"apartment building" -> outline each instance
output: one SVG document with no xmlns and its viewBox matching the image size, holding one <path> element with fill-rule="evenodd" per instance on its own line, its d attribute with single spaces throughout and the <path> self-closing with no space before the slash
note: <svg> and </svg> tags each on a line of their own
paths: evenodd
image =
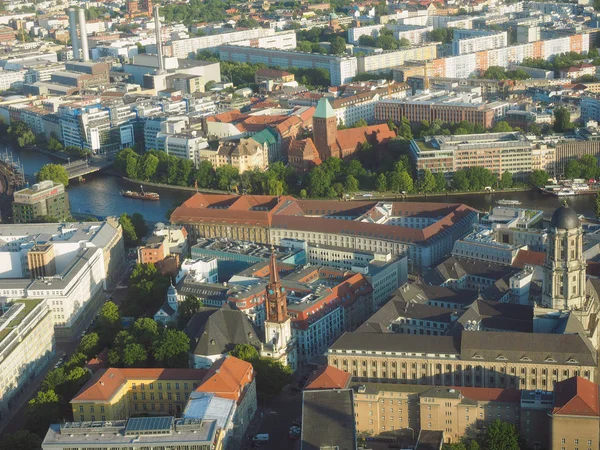
<svg viewBox="0 0 600 450">
<path fill-rule="evenodd" d="M 218 48 L 221 61 L 232 61 L 252 63 L 262 63 L 268 66 L 276 66 L 282 69 L 294 67 L 303 68 L 321 68 L 327 70 L 330 75 L 331 85 L 338 86 L 348 83 L 358 72 L 358 65 L 356 57 L 347 56 L 325 55 L 282 50 L 254 48 L 232 45 L 223 45 Z"/>
<path fill-rule="evenodd" d="M 239 141 L 231 140 L 221 142 L 216 152 L 212 152 L 207 159 L 212 163 L 213 167 L 217 168 L 225 165 L 229 165 L 238 169 L 239 174 L 251 170 L 259 170 L 263 171 L 267 169 L 269 162 L 269 149 L 266 143 L 262 145 L 254 140 L 241 138 Z"/>
<path fill-rule="evenodd" d="M 172 223 L 184 225 L 191 239 L 203 237 L 235 239 L 280 245 L 282 239 L 290 238 L 304 240 L 310 244 L 323 244 L 398 255 L 407 255 L 413 263 L 413 271 L 434 265 L 450 252 L 455 241 L 468 233 L 476 218 L 476 212 L 465 205 L 430 203 L 423 204 L 411 203 L 378 202 L 297 200 L 291 197 L 208 195 L 198 193 L 175 210 L 171 217 Z"/>
<path fill-rule="evenodd" d="M 427 45 L 411 47 L 406 49 L 394 50 L 370 55 L 360 56 L 357 57 L 357 69 L 358 73 L 371 72 L 381 72 L 403 64 L 407 61 L 425 61 L 432 60 L 437 58 L 437 44 L 425 44 Z"/>
<path fill-rule="evenodd" d="M 228 33 L 224 33 L 178 40 L 173 40 L 163 46 L 164 55 L 183 59 L 195 56 L 196 53 L 201 50 L 212 50 L 222 45 L 239 41 L 246 41 L 252 39 L 257 39 L 265 37 L 271 37 L 276 35 L 275 29 L 267 28 L 256 28 L 248 30 L 236 31 Z"/>
<path fill-rule="evenodd" d="M 12 400 L 16 394 L 28 384 L 30 380 L 39 375 L 54 356 L 55 350 L 55 342 L 52 315 L 46 300 L 33 298 L 17 299 L 4 305 L 0 312 L 0 423 L 6 422 L 12 418 L 14 411 Z"/>
<path fill-rule="evenodd" d="M 457 30 L 453 35 L 453 39 L 452 46 L 454 55 L 460 55 L 485 51 L 488 50 L 500 48 L 504 48 L 508 46 L 508 32 L 491 33 L 487 31 L 471 30 Z"/>
<path fill-rule="evenodd" d="M 67 220 L 71 215 L 68 195 L 65 191 L 64 185 L 48 180 L 33 185 L 29 188 L 23 189 L 14 193 L 14 199 L 12 205 L 14 223 L 23 223 L 32 222 L 41 217 L 52 217 L 60 221 Z"/>
<path fill-rule="evenodd" d="M 419 171 L 426 169 L 436 172 L 443 172 L 450 178 L 455 171 L 477 166 L 486 168 L 497 174 L 508 171 L 517 179 L 525 180 L 530 172 L 540 168 L 551 171 L 554 167 L 554 152 L 546 147 L 537 146 L 520 133 L 516 132 L 509 133 L 491 133 L 475 135 L 445 136 L 438 136 L 428 137 L 422 140 L 412 140 L 410 147 L 411 155 L 415 161 Z"/>
</svg>

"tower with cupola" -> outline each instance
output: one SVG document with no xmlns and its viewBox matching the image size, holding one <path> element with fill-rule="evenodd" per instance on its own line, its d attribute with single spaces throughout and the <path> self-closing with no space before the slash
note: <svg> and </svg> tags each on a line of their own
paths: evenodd
<svg viewBox="0 0 600 450">
<path fill-rule="evenodd" d="M 275 251 L 273 247 L 269 263 L 270 277 L 266 289 L 266 297 L 265 306 L 266 310 L 265 331 L 265 341 L 261 349 L 261 356 L 272 358 L 290 366 L 295 372 L 297 363 L 297 357 L 296 342 L 292 335 L 291 324 L 291 319 L 288 314 L 287 309 L 287 294 L 280 280 L 277 267 Z"/>
</svg>

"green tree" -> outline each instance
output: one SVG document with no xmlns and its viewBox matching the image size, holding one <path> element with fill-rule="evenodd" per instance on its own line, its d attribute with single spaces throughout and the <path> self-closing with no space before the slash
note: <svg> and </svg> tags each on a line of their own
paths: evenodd
<svg viewBox="0 0 600 450">
<path fill-rule="evenodd" d="M 118 306 L 111 301 L 107 301 L 100 309 L 97 319 L 97 328 L 101 343 L 105 344 L 112 341 L 117 332 L 121 329 L 121 315 Z"/>
<path fill-rule="evenodd" d="M 165 329 L 156 342 L 153 348 L 153 355 L 158 364 L 162 367 L 169 368 L 188 367 L 188 353 L 190 346 L 190 341 L 187 335 L 181 331 L 170 329 Z"/>
<path fill-rule="evenodd" d="M 13 433 L 4 433 L 0 441 L 0 450 L 37 450 L 41 448 L 42 440 L 38 435 L 28 430 L 20 430 Z"/>
<path fill-rule="evenodd" d="M 139 241 L 138 237 L 136 233 L 135 228 L 131 220 L 131 217 L 126 213 L 122 213 L 119 219 L 119 223 L 122 228 L 124 241 L 126 246 L 135 246 Z"/>
<path fill-rule="evenodd" d="M 134 323 L 132 330 L 132 334 L 136 341 L 141 344 L 146 348 L 150 348 L 153 343 L 157 340 L 160 332 L 158 323 L 151 318 L 138 318 Z"/>
<path fill-rule="evenodd" d="M 109 361 L 111 365 L 121 365 L 125 367 L 140 367 L 145 366 L 148 356 L 146 348 L 138 342 L 136 340 L 129 332 L 122 330 L 116 336 L 113 345 L 109 353 Z"/>
<path fill-rule="evenodd" d="M 505 121 L 500 121 L 495 124 L 492 129 L 492 132 L 509 132 L 513 131 L 512 127 Z"/>
<path fill-rule="evenodd" d="M 509 171 L 505 171 L 501 176 L 500 183 L 500 187 L 503 189 L 507 189 L 512 187 L 513 183 L 513 179 L 512 175 Z"/>
<path fill-rule="evenodd" d="M 137 170 L 138 162 L 140 157 L 134 150 L 130 148 L 126 148 L 118 152 L 115 158 L 114 167 L 124 176 L 130 178 L 137 178 Z"/>
<path fill-rule="evenodd" d="M 224 165 L 219 167 L 215 171 L 215 173 L 217 188 L 223 190 L 231 190 L 234 185 L 236 185 L 239 180 L 239 170 L 231 165 Z"/>
<path fill-rule="evenodd" d="M 308 191 L 311 197 L 325 197 L 328 191 L 331 186 L 331 176 L 320 166 L 313 168 L 308 175 Z"/>
<path fill-rule="evenodd" d="M 585 155 L 580 158 L 581 172 L 581 177 L 588 180 L 598 178 L 598 161 L 595 155 Z"/>
<path fill-rule="evenodd" d="M 543 170 L 534 170 L 530 175 L 528 181 L 529 185 L 535 187 L 541 187 L 545 186 L 548 182 L 549 178 L 550 178 L 547 172 Z"/>
<path fill-rule="evenodd" d="M 131 215 L 130 219 L 135 231 L 135 233 L 138 239 L 143 237 L 148 234 L 148 227 L 144 218 L 142 214 L 136 212 Z"/>
<path fill-rule="evenodd" d="M 348 175 L 346 179 L 345 188 L 346 192 L 351 193 L 357 192 L 359 189 L 359 183 L 357 179 L 352 175 Z"/>
<path fill-rule="evenodd" d="M 182 330 L 197 311 L 198 312 L 203 306 L 203 301 L 192 295 L 187 295 L 183 301 L 179 304 L 178 309 L 178 320 L 179 326 Z"/>
<path fill-rule="evenodd" d="M 353 124 L 351 128 L 357 128 L 364 127 L 368 126 L 368 124 L 364 118 L 361 118 Z"/>
<path fill-rule="evenodd" d="M 26 429 L 40 436 L 45 436 L 50 424 L 57 419 L 60 415 L 59 399 L 54 390 L 48 390 L 46 391 L 38 391 L 35 397 L 29 400 L 26 411 Z"/>
<path fill-rule="evenodd" d="M 11 123 L 10 127 L 8 127 L 8 134 L 17 145 L 21 148 L 25 146 L 35 144 L 36 138 L 30 127 L 25 123 L 21 121 L 16 120 Z"/>
<path fill-rule="evenodd" d="M 407 48 L 411 46 L 412 45 L 410 40 L 406 38 L 401 38 L 399 41 L 399 47 L 402 48 Z"/>
<path fill-rule="evenodd" d="M 447 181 L 443 172 L 435 172 L 434 176 L 436 183 L 436 192 L 442 192 L 446 191 L 447 187 Z"/>
<path fill-rule="evenodd" d="M 193 179 L 199 187 L 204 188 L 208 188 L 213 186 L 215 181 L 215 172 L 211 162 L 207 160 L 202 160 L 198 166 L 193 175 Z"/>
<path fill-rule="evenodd" d="M 302 52 L 311 53 L 312 51 L 312 43 L 308 41 L 298 41 L 297 44 L 296 50 Z"/>
<path fill-rule="evenodd" d="M 410 123 L 406 117 L 403 117 L 401 120 L 400 125 L 398 129 L 398 137 L 402 138 L 406 140 L 411 140 L 413 139 L 413 135 Z"/>
<path fill-rule="evenodd" d="M 377 39 L 377 46 L 382 48 L 384 50 L 395 50 L 399 48 L 399 42 L 395 39 L 393 35 L 387 34 L 381 34 Z"/>
<path fill-rule="evenodd" d="M 302 199 L 306 199 L 308 196 L 307 190 L 305 189 L 301 189 L 299 193 L 299 197 Z"/>
<path fill-rule="evenodd" d="M 569 110 L 565 107 L 561 106 L 554 109 L 554 119 L 555 119 L 553 127 L 554 131 L 560 133 L 564 132 L 570 128 L 570 115 Z"/>
<path fill-rule="evenodd" d="M 483 446 L 486 450 L 520 450 L 519 434 L 515 426 L 510 423 L 496 420 L 488 426 L 482 440 Z"/>
<path fill-rule="evenodd" d="M 595 209 L 596 215 L 600 217 L 600 192 L 599 192 L 596 197 Z"/>
<path fill-rule="evenodd" d="M 100 341 L 98 333 L 92 332 L 93 333 L 86 334 L 81 340 L 78 346 L 77 351 L 85 354 L 87 358 L 91 358 L 95 356 L 99 352 L 100 348 Z"/>
<path fill-rule="evenodd" d="M 342 37 L 336 36 L 331 42 L 331 48 L 330 50 L 331 54 L 335 54 L 340 55 L 344 54 L 346 51 L 346 42 Z"/>
<path fill-rule="evenodd" d="M 580 163 L 577 159 L 572 159 L 567 162 L 565 169 L 564 174 L 566 178 L 571 179 L 580 178 L 582 171 L 582 167 Z"/>
<path fill-rule="evenodd" d="M 400 171 L 398 190 L 401 192 L 406 192 L 408 193 L 413 191 L 413 181 L 411 177 L 408 172 L 405 170 L 401 172 Z"/>
<path fill-rule="evenodd" d="M 234 349 L 229 353 L 233 356 L 247 362 L 251 362 L 259 358 L 259 354 L 256 348 L 249 344 L 239 344 L 234 347 Z"/>
<path fill-rule="evenodd" d="M 137 264 L 132 271 L 130 278 L 130 283 L 129 288 L 123 309 L 125 314 L 133 316 L 139 316 L 143 314 L 147 311 L 154 311 L 160 307 L 164 301 L 169 284 L 169 278 L 160 274 L 154 264 Z"/>
<path fill-rule="evenodd" d="M 436 179 L 432 173 L 429 169 L 425 169 L 423 172 L 422 178 L 420 182 L 420 190 L 425 193 L 430 193 L 436 191 Z"/>
<path fill-rule="evenodd" d="M 387 189 L 387 180 L 385 174 L 382 173 L 378 175 L 376 182 L 376 190 L 379 192 L 385 192 Z"/>
<path fill-rule="evenodd" d="M 449 443 L 442 445 L 442 450 L 467 450 L 465 445 L 462 443 L 455 443 L 447 444 Z"/>
<path fill-rule="evenodd" d="M 456 171 L 453 175 L 452 180 L 452 185 L 455 190 L 462 191 L 466 191 L 470 190 L 470 182 L 467 176 L 466 171 L 461 169 Z"/>
<path fill-rule="evenodd" d="M 66 187 L 69 183 L 69 177 L 68 173 L 64 167 L 60 165 L 56 164 L 46 164 L 37 172 L 36 176 L 36 180 L 39 182 L 47 180 L 51 180 L 57 183 L 61 183 Z"/>
<path fill-rule="evenodd" d="M 284 386 L 290 382 L 292 374 L 291 368 L 282 364 L 282 363 L 271 358 L 260 358 L 252 360 L 252 364 L 257 373 L 257 389 L 263 397 L 271 398 L 280 394 Z"/>
<path fill-rule="evenodd" d="M 53 136 L 51 136 L 48 142 L 48 150 L 54 152 L 59 152 L 63 150 L 63 146 L 61 142 Z"/>
<path fill-rule="evenodd" d="M 153 154 L 148 152 L 143 155 L 139 160 L 136 157 L 135 173 L 135 177 L 142 180 L 148 180 L 152 179 L 155 175 L 159 165 L 159 159 Z"/>
</svg>

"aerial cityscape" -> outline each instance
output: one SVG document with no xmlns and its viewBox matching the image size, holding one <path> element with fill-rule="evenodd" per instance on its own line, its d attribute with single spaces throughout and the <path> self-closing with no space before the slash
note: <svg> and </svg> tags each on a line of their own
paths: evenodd
<svg viewBox="0 0 600 450">
<path fill-rule="evenodd" d="M 96 1 L 20 0 L 2 3 L 0 14 L 0 450 L 599 450 L 600 442 L 600 1 L 430 0 L 299 1 L 153 0 Z"/>
</svg>

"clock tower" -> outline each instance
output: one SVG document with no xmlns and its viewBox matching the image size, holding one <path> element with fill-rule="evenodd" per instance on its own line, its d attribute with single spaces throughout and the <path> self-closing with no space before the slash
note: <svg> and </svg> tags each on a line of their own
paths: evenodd
<svg viewBox="0 0 600 450">
<path fill-rule="evenodd" d="M 269 357 L 282 362 L 285 365 L 289 365 L 295 372 L 297 363 L 296 356 L 296 343 L 291 331 L 291 319 L 288 315 L 287 310 L 287 294 L 280 280 L 275 255 L 275 250 L 273 247 L 269 264 L 270 274 L 270 278 L 266 288 L 266 299 L 265 306 L 266 310 L 265 333 L 265 342 L 262 346 L 261 351 L 261 356 Z"/>
</svg>

